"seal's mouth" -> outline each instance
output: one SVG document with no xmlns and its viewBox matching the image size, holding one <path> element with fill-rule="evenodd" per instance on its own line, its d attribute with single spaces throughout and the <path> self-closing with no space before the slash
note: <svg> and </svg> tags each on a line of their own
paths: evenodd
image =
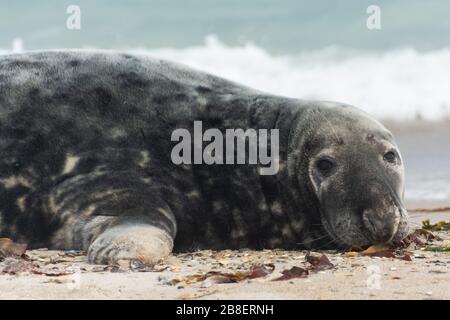
<svg viewBox="0 0 450 320">
<path fill-rule="evenodd" d="M 363 223 L 364 233 L 370 241 L 374 244 L 380 244 L 389 243 L 393 238 L 397 232 L 399 226 L 400 218 L 400 211 L 398 207 L 393 206 L 387 210 L 365 210 L 362 215 L 362 219 Z"/>
<path fill-rule="evenodd" d="M 332 240 L 329 246 L 335 248 L 346 249 L 350 247 L 357 247 L 364 248 L 372 245 L 398 243 L 406 237 L 409 233 L 408 213 L 405 209 L 394 206 L 388 210 L 377 212 L 366 210 L 359 218 L 355 215 L 347 213 L 342 213 L 340 220 L 331 222 L 326 217 L 322 216 L 322 225 L 324 230 Z"/>
</svg>

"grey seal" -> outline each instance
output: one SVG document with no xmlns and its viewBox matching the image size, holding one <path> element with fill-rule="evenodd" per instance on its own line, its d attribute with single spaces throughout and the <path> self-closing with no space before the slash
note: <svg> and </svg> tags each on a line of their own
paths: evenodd
<svg viewBox="0 0 450 320">
<path fill-rule="evenodd" d="M 96 52 L 46 51 L 0 56 L 0 236 L 28 243 L 31 248 L 74 249 L 87 250 L 90 262 L 114 264 L 122 260 L 152 265 L 173 252 L 202 249 L 273 248 L 341 248 L 399 241 L 408 234 L 408 216 L 403 204 L 404 180 L 403 160 L 391 134 L 382 124 L 358 109 L 341 103 L 300 100 L 271 95 L 174 63 L 119 53 Z M 202 121 L 204 128 L 279 129 L 279 172 L 274 175 L 259 175 L 259 164 L 211 165 L 201 164 L 175 165 L 170 158 L 172 148 L 171 133 L 178 128 L 192 130 L 194 121 Z"/>
</svg>

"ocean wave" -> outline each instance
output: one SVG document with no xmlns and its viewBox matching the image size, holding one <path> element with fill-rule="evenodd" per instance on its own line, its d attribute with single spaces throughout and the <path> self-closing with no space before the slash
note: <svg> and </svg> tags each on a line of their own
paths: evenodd
<svg viewBox="0 0 450 320">
<path fill-rule="evenodd" d="M 272 55 L 264 49 L 250 42 L 239 46 L 227 46 L 216 37 L 211 35 L 205 38 L 205 44 L 180 48 L 122 48 L 122 51 L 176 61 L 270 93 L 297 98 L 340 101 L 360 107 L 379 119 L 410 120 L 418 118 L 429 120 L 441 120 L 450 118 L 450 76 L 450 48 L 425 52 L 420 52 L 412 48 L 408 48 L 379 52 L 364 52 L 336 47 L 331 47 L 316 51 L 303 52 L 293 55 Z M 16 38 L 13 52 L 23 51 L 23 43 Z M 0 50 L 1 54 L 12 50 Z"/>
<path fill-rule="evenodd" d="M 425 175 L 416 172 L 412 173 L 411 171 L 412 181 L 408 181 L 404 199 L 409 200 L 421 200 L 448 201 L 450 200 L 450 174 L 446 172 L 435 173 L 429 172 Z"/>
</svg>

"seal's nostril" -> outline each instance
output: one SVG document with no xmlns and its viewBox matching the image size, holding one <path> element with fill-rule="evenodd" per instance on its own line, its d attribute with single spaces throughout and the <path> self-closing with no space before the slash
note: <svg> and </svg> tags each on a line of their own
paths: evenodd
<svg viewBox="0 0 450 320">
<path fill-rule="evenodd" d="M 392 239 L 394 235 L 396 230 L 395 223 L 395 214 L 390 214 L 383 211 L 369 210 L 365 210 L 363 214 L 363 223 L 368 232 L 368 235 L 371 241 L 375 243 L 384 243 L 388 242 Z"/>
</svg>

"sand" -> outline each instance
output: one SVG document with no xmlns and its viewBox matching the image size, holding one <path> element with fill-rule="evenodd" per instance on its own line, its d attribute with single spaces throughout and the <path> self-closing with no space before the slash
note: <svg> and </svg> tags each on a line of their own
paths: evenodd
<svg viewBox="0 0 450 320">
<path fill-rule="evenodd" d="M 83 253 L 42 250 L 33 250 L 26 253 L 34 263 L 41 266 L 39 272 L 45 271 L 50 275 L 34 274 L 28 271 L 17 275 L 4 274 L 0 275 L 0 299 L 7 299 L 450 299 L 450 252 L 430 252 L 417 249 L 412 251 L 412 262 L 393 258 L 358 256 L 350 257 L 345 254 L 332 251 L 313 252 L 317 256 L 325 253 L 335 268 L 321 271 L 312 270 L 306 278 L 299 278 L 283 281 L 271 281 L 280 276 L 282 271 L 291 267 L 312 268 L 305 260 L 306 251 L 265 250 L 261 251 L 242 250 L 236 251 L 203 251 L 174 255 L 151 271 L 133 270 L 88 264 Z M 232 274 L 249 270 L 253 264 L 273 263 L 276 268 L 273 272 L 264 277 L 232 283 L 216 283 L 214 277 L 201 281 L 189 283 L 188 278 L 193 275 L 200 275 L 210 271 L 219 271 Z M 432 245 L 448 245 L 450 238 L 450 232 L 438 232 L 441 239 Z M 57 275 L 62 272 L 73 273 L 66 275 Z"/>
</svg>

